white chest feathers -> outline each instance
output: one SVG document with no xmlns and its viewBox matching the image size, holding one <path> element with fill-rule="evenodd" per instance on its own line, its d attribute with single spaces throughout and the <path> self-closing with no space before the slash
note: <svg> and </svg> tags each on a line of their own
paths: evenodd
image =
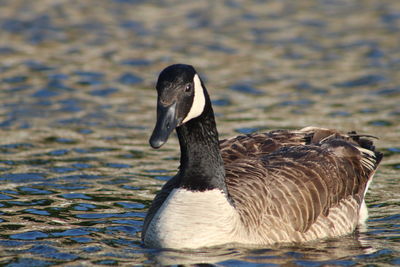
<svg viewBox="0 0 400 267">
<path fill-rule="evenodd" d="M 240 221 L 237 213 L 227 200 L 225 196 L 221 191 L 216 189 L 202 192 L 195 192 L 183 189 L 174 189 L 153 218 L 146 233 L 144 241 L 147 246 L 179 249 L 186 248 L 194 248 L 217 245 L 232 242 L 234 241 L 234 236 Z"/>
</svg>

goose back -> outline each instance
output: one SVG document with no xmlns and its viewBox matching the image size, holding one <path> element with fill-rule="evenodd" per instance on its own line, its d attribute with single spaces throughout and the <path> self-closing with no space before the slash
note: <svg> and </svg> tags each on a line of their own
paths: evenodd
<svg viewBox="0 0 400 267">
<path fill-rule="evenodd" d="M 277 131 L 264 134 L 264 143 L 258 142 L 260 134 L 237 138 L 229 141 L 230 145 L 223 147 L 222 152 L 228 159 L 225 166 L 226 172 L 226 181 L 230 196 L 246 227 L 253 238 L 266 237 L 260 242 L 269 243 L 289 241 L 305 241 L 325 237 L 342 235 L 353 231 L 359 221 L 359 212 L 362 205 L 367 185 L 382 157 L 379 152 L 375 152 L 371 141 L 361 137 L 354 132 L 344 136 L 337 131 L 320 128 L 310 127 L 297 132 Z M 259 147 L 250 155 L 244 156 L 245 151 L 244 147 Z M 234 159 L 232 155 L 244 155 Z"/>
</svg>

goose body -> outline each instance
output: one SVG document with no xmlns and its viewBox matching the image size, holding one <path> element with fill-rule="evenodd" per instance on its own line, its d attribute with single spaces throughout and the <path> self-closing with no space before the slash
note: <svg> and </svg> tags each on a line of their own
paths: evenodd
<svg viewBox="0 0 400 267">
<path fill-rule="evenodd" d="M 372 141 L 353 132 L 343 134 L 335 130 L 313 127 L 309 127 L 296 131 L 279 130 L 266 133 L 249 134 L 219 141 L 213 112 L 209 96 L 202 81 L 192 66 L 180 64 L 168 66 L 161 72 L 157 84 L 158 97 L 157 108 L 157 123 L 150 140 L 151 147 L 158 148 L 164 144 L 172 131 L 176 128 L 181 148 L 180 168 L 177 174 L 168 181 L 154 199 L 145 219 L 142 234 L 142 239 L 145 245 L 151 247 L 183 249 L 218 245 L 228 243 L 236 243 L 256 245 L 266 245 L 285 242 L 302 242 L 323 238 L 340 236 L 350 233 L 367 218 L 367 213 L 364 198 L 369 184 L 382 157 L 380 152 L 375 151 Z"/>
</svg>

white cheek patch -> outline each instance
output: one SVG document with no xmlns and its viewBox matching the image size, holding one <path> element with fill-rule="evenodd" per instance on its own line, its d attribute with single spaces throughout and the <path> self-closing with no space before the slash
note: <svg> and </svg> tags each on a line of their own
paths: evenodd
<svg viewBox="0 0 400 267">
<path fill-rule="evenodd" d="M 190 111 L 182 122 L 183 123 L 185 123 L 190 120 L 196 117 L 200 116 L 204 109 L 205 105 L 205 101 L 204 90 L 201 83 L 199 76 L 195 73 L 194 80 L 194 97 L 192 105 Z"/>
</svg>

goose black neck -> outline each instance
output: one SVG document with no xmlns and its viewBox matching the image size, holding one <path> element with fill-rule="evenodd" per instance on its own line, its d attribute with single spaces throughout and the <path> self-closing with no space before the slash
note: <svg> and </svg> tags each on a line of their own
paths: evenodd
<svg viewBox="0 0 400 267">
<path fill-rule="evenodd" d="M 200 116 L 189 121 L 176 129 L 179 139 L 181 152 L 180 169 L 180 174 L 182 178 L 181 187 L 193 191 L 202 191 L 215 189 L 219 189 L 227 193 L 225 182 L 225 171 L 223 161 L 220 152 L 218 134 L 215 121 L 214 114 L 208 94 L 205 91 L 206 104 L 203 112 Z"/>
</svg>

